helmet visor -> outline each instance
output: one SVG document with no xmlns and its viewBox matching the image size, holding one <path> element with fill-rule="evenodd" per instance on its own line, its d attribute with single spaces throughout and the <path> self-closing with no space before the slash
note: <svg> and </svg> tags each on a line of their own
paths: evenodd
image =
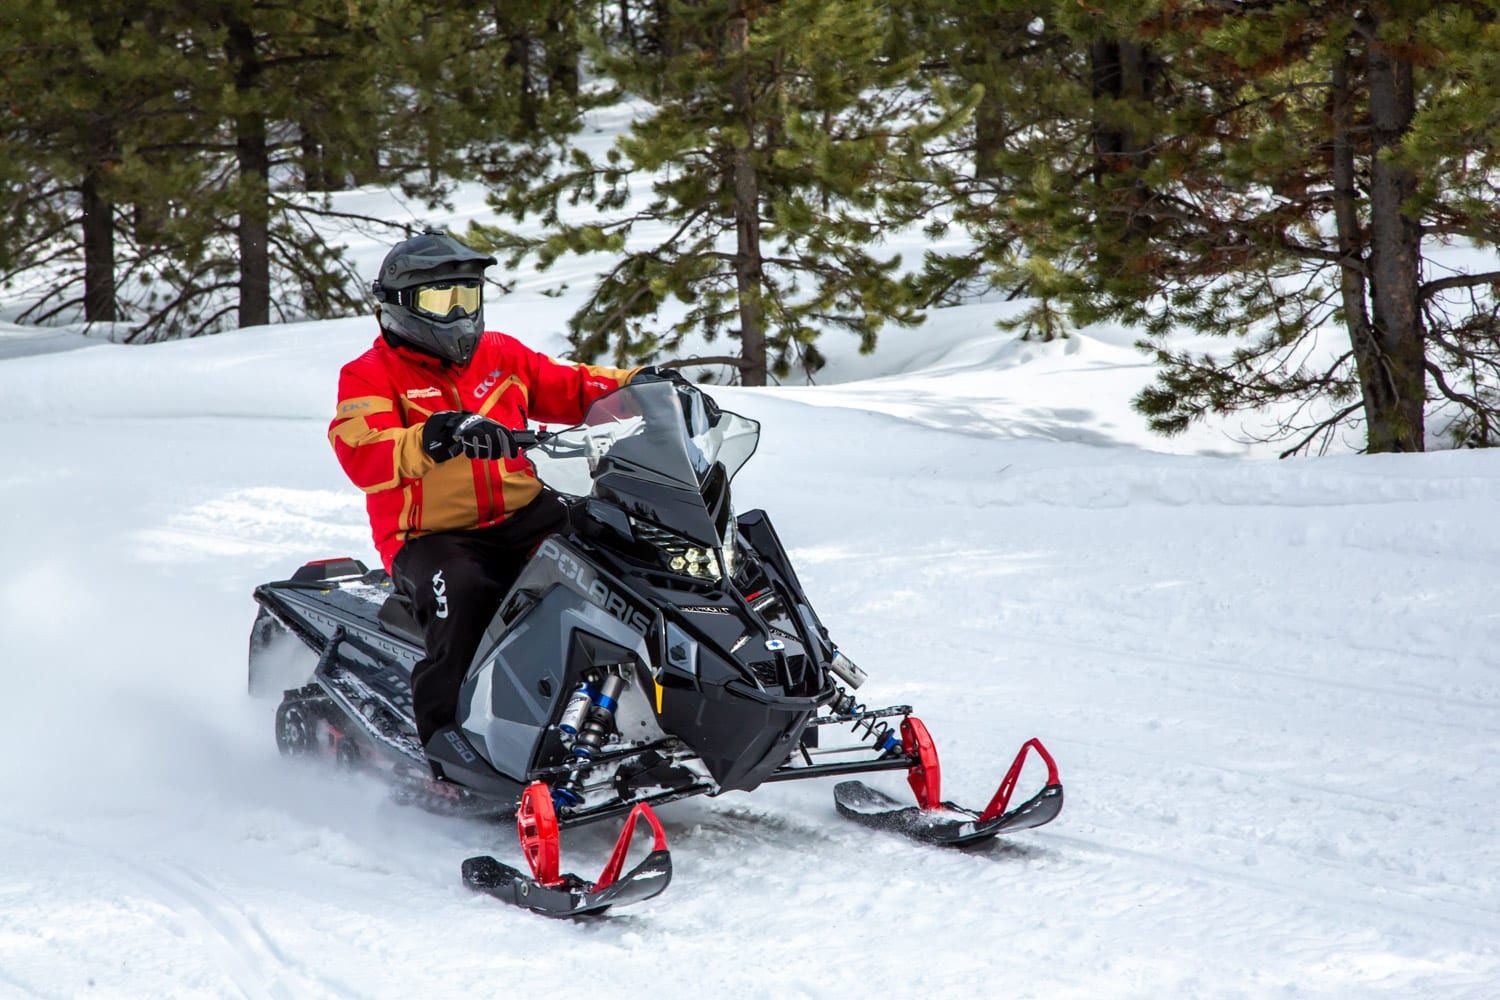
<svg viewBox="0 0 1500 1000">
<path fill-rule="evenodd" d="M 457 310 L 464 316 L 474 315 L 479 311 L 481 302 L 481 288 L 478 281 L 453 281 L 420 286 L 412 291 L 411 309 L 434 318 L 442 319 L 447 318 Z"/>
</svg>

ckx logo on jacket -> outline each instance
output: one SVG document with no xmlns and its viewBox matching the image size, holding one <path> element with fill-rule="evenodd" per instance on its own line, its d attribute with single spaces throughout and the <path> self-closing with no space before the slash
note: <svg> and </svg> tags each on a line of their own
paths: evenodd
<svg viewBox="0 0 1500 1000">
<path fill-rule="evenodd" d="M 473 397 L 476 399 L 483 399 L 488 392 L 500 380 L 501 372 L 497 369 L 490 372 L 473 391 Z"/>
</svg>

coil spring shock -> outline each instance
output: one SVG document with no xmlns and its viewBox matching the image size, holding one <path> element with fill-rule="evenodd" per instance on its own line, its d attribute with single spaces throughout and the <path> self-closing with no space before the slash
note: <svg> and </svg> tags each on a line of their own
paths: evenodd
<svg viewBox="0 0 1500 1000">
<path fill-rule="evenodd" d="M 853 695 L 843 692 L 843 697 L 838 703 L 836 708 L 839 714 L 851 716 L 851 730 L 857 739 L 870 742 L 880 753 L 900 752 L 901 742 L 896 733 L 896 727 L 887 722 L 884 716 L 876 714 L 867 714 L 868 708 L 866 704 L 856 701 Z"/>
<path fill-rule="evenodd" d="M 585 708 L 578 717 L 584 721 L 576 726 L 570 750 L 579 765 L 569 773 L 567 780 L 553 790 L 554 803 L 559 807 L 579 806 L 584 803 L 583 781 L 590 771 L 591 762 L 610 737 L 615 725 L 615 712 L 625 681 L 619 674 L 609 673 L 600 680 L 596 690 L 591 682 L 574 695 L 583 695 Z"/>
</svg>

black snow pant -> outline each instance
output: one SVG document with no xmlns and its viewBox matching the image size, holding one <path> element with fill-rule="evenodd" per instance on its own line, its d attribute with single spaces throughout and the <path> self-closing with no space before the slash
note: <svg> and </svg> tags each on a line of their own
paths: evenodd
<svg viewBox="0 0 1500 1000">
<path fill-rule="evenodd" d="M 437 730 L 455 719 L 461 684 L 492 617 L 538 543 L 550 533 L 566 531 L 569 511 L 565 497 L 546 490 L 525 507 L 497 525 L 477 529 L 436 533 L 407 540 L 393 559 L 392 576 L 396 589 L 411 601 L 414 614 L 425 635 L 425 656 L 414 665 L 411 680 L 414 720 L 424 747 Z"/>
</svg>

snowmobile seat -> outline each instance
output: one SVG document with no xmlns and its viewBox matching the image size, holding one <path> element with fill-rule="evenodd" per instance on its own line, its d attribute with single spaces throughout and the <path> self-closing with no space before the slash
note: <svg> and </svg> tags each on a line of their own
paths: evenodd
<svg viewBox="0 0 1500 1000">
<path fill-rule="evenodd" d="M 408 599 L 402 595 L 392 592 L 380 606 L 377 617 L 382 627 L 388 632 L 421 645 L 425 643 L 423 631 L 412 613 Z"/>
</svg>

